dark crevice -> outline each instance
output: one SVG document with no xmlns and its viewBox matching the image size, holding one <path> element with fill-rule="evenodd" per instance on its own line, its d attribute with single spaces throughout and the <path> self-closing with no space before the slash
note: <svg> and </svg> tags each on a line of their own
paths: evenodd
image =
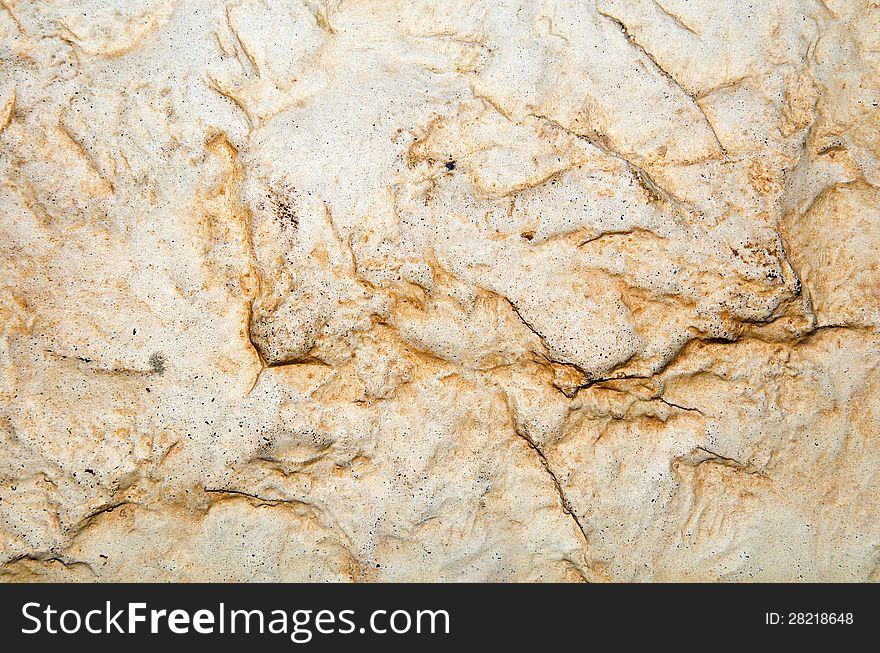
<svg viewBox="0 0 880 653">
<path fill-rule="evenodd" d="M 727 158 L 727 151 L 723 144 L 720 140 L 712 122 L 699 104 L 697 95 L 688 91 L 682 85 L 671 73 L 661 66 L 653 54 L 637 41 L 623 21 L 610 14 L 598 11 L 599 15 L 614 23 L 620 30 L 631 45 L 651 62 L 657 71 L 672 83 L 676 87 L 689 98 L 700 113 L 712 134 L 715 141 L 724 157 Z"/>
<path fill-rule="evenodd" d="M 695 412 L 700 415 L 705 417 L 705 414 L 698 408 L 694 407 L 690 407 L 675 403 L 668 400 L 661 396 L 657 398 L 660 402 L 671 407 L 684 411 L 691 412 Z"/>
<path fill-rule="evenodd" d="M 585 528 L 573 508 L 562 486 L 542 449 L 536 444 L 532 438 L 518 428 L 514 425 L 514 431 L 518 437 L 522 439 L 536 454 L 542 466 L 554 485 L 564 512 L 571 517 L 583 538 L 585 546 L 589 547 L 589 539 Z"/>
<path fill-rule="evenodd" d="M 310 504 L 301 500 L 291 499 L 271 499 L 239 490 L 229 489 L 220 489 L 202 488 L 206 494 L 217 494 L 227 496 L 242 497 L 258 503 L 256 505 L 266 505 L 270 506 L 285 505 L 297 505 L 309 507 L 314 507 Z"/>
</svg>

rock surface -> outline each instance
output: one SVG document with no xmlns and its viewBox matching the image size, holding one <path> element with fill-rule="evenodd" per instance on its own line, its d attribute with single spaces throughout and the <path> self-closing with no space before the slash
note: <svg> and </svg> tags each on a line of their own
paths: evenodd
<svg viewBox="0 0 880 653">
<path fill-rule="evenodd" d="M 232 0 L 2 1 L 0 9 L 0 580 L 269 581 L 878 581 L 880 573 L 880 5 L 876 0 L 694 2 L 689 0 Z"/>
</svg>

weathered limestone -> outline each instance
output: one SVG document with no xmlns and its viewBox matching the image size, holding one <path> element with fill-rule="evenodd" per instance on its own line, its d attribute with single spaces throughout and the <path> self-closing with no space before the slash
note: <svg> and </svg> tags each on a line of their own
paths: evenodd
<svg viewBox="0 0 880 653">
<path fill-rule="evenodd" d="M 880 107 L 880 5 L 876 1 L 494 0 L 279 0 L 82 2 L 3 0 L 0 14 L 0 580 L 880 581 Z"/>
</svg>

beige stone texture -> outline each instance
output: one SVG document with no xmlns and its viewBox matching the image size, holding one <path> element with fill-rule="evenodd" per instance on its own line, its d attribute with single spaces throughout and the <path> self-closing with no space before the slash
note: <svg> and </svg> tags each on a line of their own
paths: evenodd
<svg viewBox="0 0 880 653">
<path fill-rule="evenodd" d="M 879 581 L 880 568 L 880 4 L 877 0 L 225 0 L 1 0 L 0 22 L 0 581 Z"/>
</svg>

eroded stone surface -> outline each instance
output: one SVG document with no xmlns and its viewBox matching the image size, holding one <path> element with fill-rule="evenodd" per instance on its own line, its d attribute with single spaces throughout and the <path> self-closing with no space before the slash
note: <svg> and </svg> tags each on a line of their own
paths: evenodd
<svg viewBox="0 0 880 653">
<path fill-rule="evenodd" d="M 880 370 L 880 108 L 880 6 L 872 0 L 703 3 L 679 0 L 507 1 L 286 0 L 82 2 L 4 0 L 0 5 L 0 219 L 3 268 L 0 277 L 0 537 L 3 580 L 731 580 L 880 580 Z"/>
</svg>

